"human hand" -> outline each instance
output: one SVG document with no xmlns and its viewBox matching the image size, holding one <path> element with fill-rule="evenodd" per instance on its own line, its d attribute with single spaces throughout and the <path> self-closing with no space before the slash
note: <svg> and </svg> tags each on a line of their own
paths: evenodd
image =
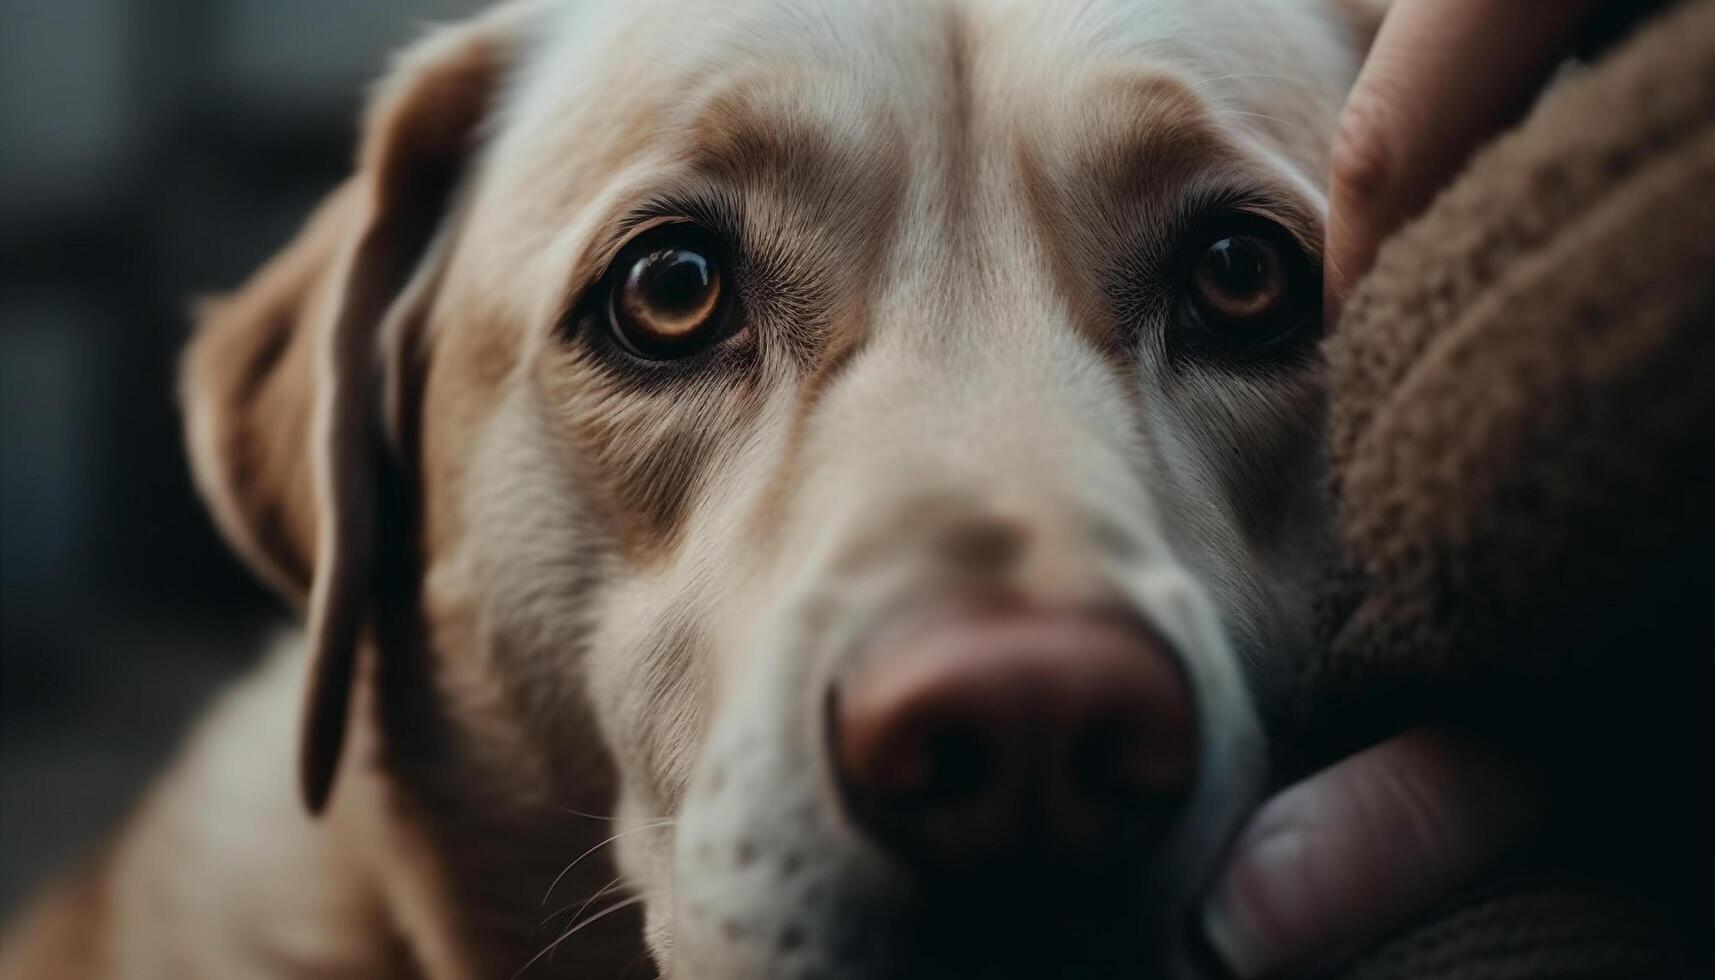
<svg viewBox="0 0 1715 980">
<path fill-rule="evenodd" d="M 1419 211 L 1463 165 L 1474 148 L 1522 114 L 1553 69 L 1565 58 L 1599 0 L 1396 0 L 1390 6 L 1341 115 L 1331 155 L 1329 217 L 1324 262 L 1326 314 L 1332 324 L 1352 285 L 1371 265 L 1380 242 Z"/>
<path fill-rule="evenodd" d="M 1357 754 L 1282 792 L 1262 807 L 1239 838 L 1223 874 L 1205 904 L 1203 922 L 1207 939 L 1239 978 L 1276 976 L 1322 965 L 1380 939 L 1418 913 L 1449 897 L 1522 839 L 1539 820 L 1546 789 L 1529 766 L 1487 744 L 1448 729 L 1426 728 L 1412 731 Z"/>
</svg>

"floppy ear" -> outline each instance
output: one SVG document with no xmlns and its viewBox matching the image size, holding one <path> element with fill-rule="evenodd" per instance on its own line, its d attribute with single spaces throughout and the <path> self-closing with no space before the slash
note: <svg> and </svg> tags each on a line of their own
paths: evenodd
<svg viewBox="0 0 1715 980">
<path fill-rule="evenodd" d="M 225 537 L 259 575 L 307 615 L 311 671 L 300 747 L 300 785 L 309 810 L 318 813 L 328 799 L 342 746 L 361 633 L 366 623 L 377 549 L 377 476 L 390 463 L 383 397 L 400 387 L 401 351 L 425 313 L 438 279 L 456 187 L 535 4 L 508 4 L 470 22 L 441 30 L 409 49 L 370 102 L 356 172 L 324 202 L 295 241 L 234 295 L 203 306 L 200 329 L 182 361 L 181 394 L 195 479 Z"/>
</svg>

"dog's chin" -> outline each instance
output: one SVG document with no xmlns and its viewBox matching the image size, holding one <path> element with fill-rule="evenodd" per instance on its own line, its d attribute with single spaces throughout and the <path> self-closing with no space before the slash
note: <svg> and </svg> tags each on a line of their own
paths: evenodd
<svg viewBox="0 0 1715 980">
<path fill-rule="evenodd" d="M 1185 974 L 1175 964 L 1189 961 L 1179 935 L 1179 912 L 1161 905 L 1142 885 L 1148 872 L 1140 867 L 1078 868 L 996 867 L 959 884 L 938 888 L 901 904 L 878 933 L 876 962 L 848 977 L 931 978 L 1130 978 Z"/>
<path fill-rule="evenodd" d="M 1239 764 L 1201 776 L 1180 818 L 1159 847 L 1133 858 L 1099 855 L 1092 859 L 1003 859 L 952 875 L 930 877 L 908 870 L 817 796 L 813 780 L 752 780 L 783 759 L 771 758 L 785 743 L 746 739 L 750 752 L 725 766 L 719 778 L 699 779 L 677 830 L 670 947 L 660 959 L 675 980 L 869 980 L 917 978 L 1199 978 L 1217 975 L 1194 927 L 1196 908 L 1229 842 L 1260 797 L 1260 768 Z M 1250 760 L 1260 743 L 1226 748 Z"/>
<path fill-rule="evenodd" d="M 1070 869 L 995 868 L 953 885 L 909 895 L 863 895 L 856 890 L 830 898 L 833 915 L 783 915 L 784 926 L 774 935 L 749 934 L 743 927 L 724 929 L 724 950 L 679 946 L 668 974 L 676 980 L 736 980 L 740 977 L 842 980 L 946 980 L 975 977 L 996 980 L 1176 978 L 1186 980 L 1217 975 L 1182 902 L 1164 904 L 1140 883 L 1148 880 L 1140 868 Z"/>
</svg>

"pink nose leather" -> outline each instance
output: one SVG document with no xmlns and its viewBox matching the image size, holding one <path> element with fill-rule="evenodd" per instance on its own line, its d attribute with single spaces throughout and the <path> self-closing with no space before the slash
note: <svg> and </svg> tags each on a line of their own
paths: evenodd
<svg viewBox="0 0 1715 980">
<path fill-rule="evenodd" d="M 1015 858 L 1058 859 L 1138 852 L 1153 843 L 1182 803 L 1198 761 L 1194 712 L 1187 686 L 1173 653 L 1151 631 L 1120 617 L 1007 609 L 939 620 L 873 654 L 836 688 L 830 734 L 836 771 L 853 819 L 898 857 L 927 869 L 969 867 Z"/>
</svg>

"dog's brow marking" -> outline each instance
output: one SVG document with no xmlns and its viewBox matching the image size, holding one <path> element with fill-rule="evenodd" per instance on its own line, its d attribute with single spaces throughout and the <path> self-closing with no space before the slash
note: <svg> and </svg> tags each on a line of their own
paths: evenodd
<svg viewBox="0 0 1715 980">
<path fill-rule="evenodd" d="M 1116 331 L 1107 307 L 1097 301 L 1097 284 L 1081 262 L 1076 244 L 1068 239 L 1062 214 L 1064 206 L 1045 162 L 1032 146 L 1022 145 L 1019 150 L 1018 167 L 1029 212 L 1046 255 L 1050 281 L 1055 292 L 1080 333 L 1100 350 L 1113 350 Z"/>
<path fill-rule="evenodd" d="M 802 78 L 789 74 L 778 76 L 751 76 L 731 84 L 698 106 L 684 153 L 690 171 L 711 176 L 732 187 L 757 189 L 761 184 L 814 212 L 833 202 L 853 200 L 853 183 L 898 167 L 896 134 L 876 130 L 878 120 L 866 118 L 856 127 L 837 125 L 833 120 L 803 111 Z M 876 202 L 865 195 L 863 199 L 873 206 Z"/>
<path fill-rule="evenodd" d="M 1078 143 L 1085 158 L 1077 162 L 1101 181 L 1102 190 L 1133 197 L 1143 177 L 1145 186 L 1182 182 L 1192 170 L 1229 155 L 1204 101 L 1183 82 L 1171 76 L 1154 73 L 1116 72 L 1093 81 L 1078 101 L 1091 107 L 1091 114 L 1078 121 L 1087 128 L 1089 139 Z"/>
<path fill-rule="evenodd" d="M 1016 159 L 1030 216 L 1047 253 L 1053 285 L 1080 331 L 1092 345 L 1128 370 L 1131 361 L 1108 305 L 1100 301 L 1103 291 L 1099 275 L 1113 260 L 1114 250 L 1135 248 L 1122 211 L 1158 203 L 1138 198 L 1144 190 L 1173 195 L 1195 172 L 1229 156 L 1199 98 L 1180 81 L 1161 74 L 1128 72 L 1105 75 L 1088 84 L 1078 104 L 1091 107 L 1087 112 L 1068 116 L 1063 124 L 1078 130 L 1059 142 L 1073 151 L 1036 139 L 1020 140 Z M 1147 234 L 1158 224 L 1150 221 L 1140 231 Z"/>
</svg>

